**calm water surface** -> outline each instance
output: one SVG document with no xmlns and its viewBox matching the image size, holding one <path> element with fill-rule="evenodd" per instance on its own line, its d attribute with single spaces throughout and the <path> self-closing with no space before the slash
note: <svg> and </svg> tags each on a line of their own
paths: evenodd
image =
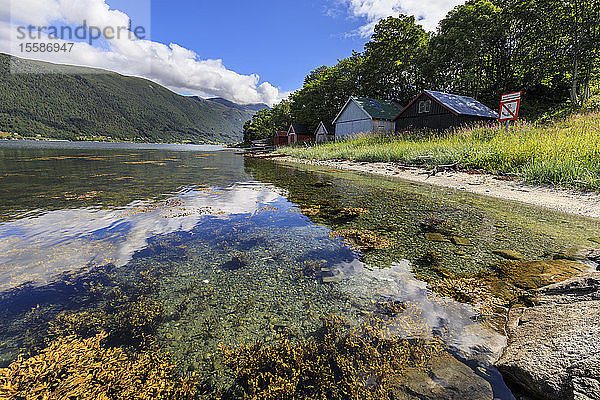
<svg viewBox="0 0 600 400">
<path fill-rule="evenodd" d="M 497 399 L 513 398 L 495 369 L 491 366 L 503 344 L 502 310 L 460 303 L 432 292 L 422 280 L 435 275 L 431 258 L 446 271 L 473 275 L 501 259 L 492 252 L 497 249 L 516 250 L 529 259 L 548 258 L 552 253 L 588 245 L 587 238 L 600 236 L 600 231 L 594 221 L 462 193 L 347 172 L 310 167 L 290 167 L 263 160 L 247 160 L 231 151 L 212 147 L 190 146 L 0 142 L 0 366 L 6 366 L 20 353 L 39 345 L 52 321 L 68 312 L 118 311 L 127 302 L 147 310 L 149 302 L 162 308 L 148 332 L 164 351 L 171 352 L 184 373 L 197 370 L 204 379 L 213 379 L 219 364 L 218 344 L 234 347 L 257 341 L 273 342 L 283 335 L 293 338 L 310 338 L 320 326 L 320 316 L 341 314 L 353 326 L 382 311 L 378 305 L 387 301 L 404 304 L 404 312 L 389 319 L 391 334 L 407 338 L 442 338 L 454 362 L 463 364 L 474 377 L 487 381 Z M 458 237 L 469 239 L 470 247 L 425 239 L 423 227 L 433 223 L 445 225 Z M 358 245 L 347 239 L 358 231 L 371 234 L 371 245 Z M 119 339 L 126 345 L 131 338 L 125 335 Z M 449 385 L 436 379 L 433 384 Z"/>
</svg>

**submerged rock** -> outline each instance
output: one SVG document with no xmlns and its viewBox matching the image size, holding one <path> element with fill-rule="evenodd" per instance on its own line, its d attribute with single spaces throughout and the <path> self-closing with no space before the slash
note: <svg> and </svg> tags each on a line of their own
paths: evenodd
<svg viewBox="0 0 600 400">
<path fill-rule="evenodd" d="M 338 283 L 342 281 L 343 277 L 343 271 L 339 270 L 335 270 L 330 272 L 331 276 L 322 276 L 322 282 L 325 283 Z"/>
<path fill-rule="evenodd" d="M 243 255 L 239 255 L 237 256 L 233 256 L 230 260 L 223 264 L 222 268 L 227 271 L 235 271 L 240 269 L 246 266 L 247 262 L 244 256 Z"/>
<path fill-rule="evenodd" d="M 452 235 L 455 230 L 453 223 L 449 221 L 443 219 L 437 218 L 429 218 L 420 224 L 421 231 L 425 233 L 426 232 L 438 233 L 449 236 Z"/>
<path fill-rule="evenodd" d="M 466 246 L 473 246 L 472 242 L 469 239 L 461 237 L 455 236 L 453 238 L 452 236 L 452 241 L 455 245 Z"/>
<path fill-rule="evenodd" d="M 581 400 L 600 399 L 600 310 L 600 272 L 591 272 L 538 290 L 538 305 L 527 308 L 515 308 L 510 311 L 507 327 L 508 345 L 497 365 L 502 374 L 522 390 L 537 398 L 552 400 Z"/>
<path fill-rule="evenodd" d="M 548 285 L 557 283 L 582 273 L 590 269 L 587 265 L 580 262 L 562 259 L 556 260 L 520 261 L 503 261 L 495 264 L 494 268 L 497 272 L 499 277 L 522 289 L 536 289 Z"/>
<path fill-rule="evenodd" d="M 383 249 L 392 245 L 392 241 L 385 237 L 378 236 L 373 232 L 368 230 L 346 229 L 340 229 L 330 233 L 330 237 L 334 238 L 336 237 L 340 237 L 347 241 L 354 247 L 363 250 Z"/>
<path fill-rule="evenodd" d="M 425 234 L 425 238 L 430 241 L 439 242 L 449 242 L 449 241 L 443 234 L 435 232 L 426 232 Z"/>
<path fill-rule="evenodd" d="M 431 366 L 428 371 L 421 368 L 407 368 L 402 378 L 398 378 L 393 384 L 393 398 L 399 400 L 414 400 L 418 399 L 437 400 L 467 399 L 474 400 L 490 400 L 494 399 L 493 391 L 489 382 L 482 378 L 466 365 L 462 363 L 448 353 L 444 353 L 431 360 Z"/>
<path fill-rule="evenodd" d="M 493 250 L 492 253 L 505 259 L 512 260 L 522 260 L 524 259 L 523 255 L 518 252 L 511 250 Z"/>
</svg>

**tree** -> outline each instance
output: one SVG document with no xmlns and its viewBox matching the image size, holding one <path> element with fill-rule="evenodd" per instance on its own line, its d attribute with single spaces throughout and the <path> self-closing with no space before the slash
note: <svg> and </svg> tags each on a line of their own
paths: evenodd
<svg viewBox="0 0 600 400">
<path fill-rule="evenodd" d="M 600 17 L 600 0 L 510 0 L 505 4 L 506 14 L 512 21 L 514 57 L 513 62 L 522 84 L 526 87 L 543 88 L 547 98 L 555 96 L 559 102 L 568 97 L 574 106 L 578 106 L 589 97 L 589 86 L 600 70 L 600 28 L 598 24 Z"/>
<path fill-rule="evenodd" d="M 290 107 L 290 100 L 284 100 L 270 109 L 259 110 L 253 117 L 253 118 L 245 123 L 243 128 L 244 134 L 244 142 L 249 143 L 250 141 L 269 138 L 273 137 L 275 131 L 286 130 L 288 129 L 291 122 Z"/>
<path fill-rule="evenodd" d="M 600 72 L 600 0 L 567 0 L 562 3 L 567 18 L 563 26 L 569 39 L 568 47 L 572 70 L 571 77 L 570 99 L 574 105 L 579 106 L 590 97 L 590 84 L 593 76 Z"/>
<path fill-rule="evenodd" d="M 315 129 L 320 121 L 331 123 L 339 110 L 347 100 L 349 96 L 361 94 L 361 74 L 364 57 L 360 54 L 355 52 L 351 57 L 341 60 L 333 67 L 321 67 L 311 72 L 305 81 L 303 88 L 294 93 L 291 97 L 291 114 L 295 122 L 307 125 L 311 131 Z"/>
<path fill-rule="evenodd" d="M 399 17 L 389 17 L 380 21 L 376 26 L 370 41 L 365 46 L 363 76 L 364 90 L 363 94 L 368 97 L 394 100 L 407 101 L 415 95 L 422 88 L 423 78 L 421 65 L 422 55 L 427 51 L 428 35 L 420 25 L 416 24 L 413 16 L 400 15 Z"/>
<path fill-rule="evenodd" d="M 510 57 L 502 8 L 488 0 L 472 0 L 463 5 L 456 7 L 441 21 L 437 32 L 431 39 L 429 49 L 429 57 L 426 68 L 431 86 L 444 90 L 454 92 L 488 100 L 498 95 L 500 91 L 512 86 L 510 66 Z"/>
</svg>

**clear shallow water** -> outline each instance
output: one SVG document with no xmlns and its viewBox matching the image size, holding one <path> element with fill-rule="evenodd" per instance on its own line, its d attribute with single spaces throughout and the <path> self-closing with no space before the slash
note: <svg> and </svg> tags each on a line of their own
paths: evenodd
<svg viewBox="0 0 600 400">
<path fill-rule="evenodd" d="M 205 379 L 220 380 L 219 343 L 233 348 L 249 342 L 276 342 L 279 337 L 304 338 L 314 336 L 324 315 L 341 315 L 357 326 L 376 313 L 381 302 L 403 303 L 404 312 L 389 319 L 389 333 L 402 338 L 442 338 L 451 354 L 469 366 L 473 376 L 488 380 L 496 398 L 512 398 L 492 364 L 502 346 L 501 315 L 482 315 L 479 308 L 434 294 L 422 280 L 435 275 L 425 256 L 435 254 L 444 270 L 460 273 L 477 273 L 500 259 L 493 249 L 516 249 L 529 259 L 549 258 L 553 252 L 589 245 L 588 238 L 600 236 L 600 231 L 594 221 L 460 193 L 345 172 L 304 167 L 292 168 L 261 160 L 245 160 L 233 152 L 195 146 L 139 147 L 133 145 L 19 143 L 0 143 L 0 364 L 7 365 L 21 351 L 25 351 L 61 312 L 120 309 L 114 302 L 154 301 L 163 308 L 150 332 L 163 350 L 171 352 L 184 373 L 195 370 Z M 454 235 L 470 239 L 472 247 L 425 240 L 422 227 L 433 220 L 444 222 Z M 366 230 L 391 244 L 383 249 L 359 249 L 334 232 L 342 230 Z"/>
</svg>

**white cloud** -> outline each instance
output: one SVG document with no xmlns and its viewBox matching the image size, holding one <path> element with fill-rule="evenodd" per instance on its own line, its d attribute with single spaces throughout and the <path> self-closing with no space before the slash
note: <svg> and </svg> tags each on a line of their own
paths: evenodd
<svg viewBox="0 0 600 400">
<path fill-rule="evenodd" d="M 17 40 L 17 25 L 46 26 L 50 24 L 66 24 L 79 27 L 84 21 L 89 25 L 102 28 L 128 26 L 129 16 L 119 10 L 111 10 L 105 0 L 0 0 L 0 32 L 0 51 L 27 58 L 33 58 L 45 61 L 101 68 L 125 74 L 147 78 L 178 92 L 206 97 L 218 96 L 240 103 L 265 103 L 272 105 L 285 97 L 285 93 L 280 93 L 279 89 L 267 82 L 262 82 L 257 74 L 245 75 L 239 74 L 227 68 L 221 60 L 202 59 L 197 53 L 173 43 L 167 45 L 146 39 L 132 40 L 126 35 L 92 45 L 78 41 L 70 53 L 22 53 L 18 44 L 26 42 Z M 56 39 L 52 40 L 46 37 L 36 42 L 57 43 Z"/>
<path fill-rule="evenodd" d="M 401 13 L 409 15 L 414 15 L 416 20 L 426 29 L 431 31 L 435 30 L 439 21 L 444 18 L 449 11 L 456 6 L 464 3 L 464 0 L 356 0 L 338 0 L 346 7 L 353 16 L 365 19 L 367 23 L 360 27 L 358 33 L 362 36 L 367 37 L 372 34 L 375 26 L 378 21 L 389 16 L 397 16 Z"/>
</svg>

